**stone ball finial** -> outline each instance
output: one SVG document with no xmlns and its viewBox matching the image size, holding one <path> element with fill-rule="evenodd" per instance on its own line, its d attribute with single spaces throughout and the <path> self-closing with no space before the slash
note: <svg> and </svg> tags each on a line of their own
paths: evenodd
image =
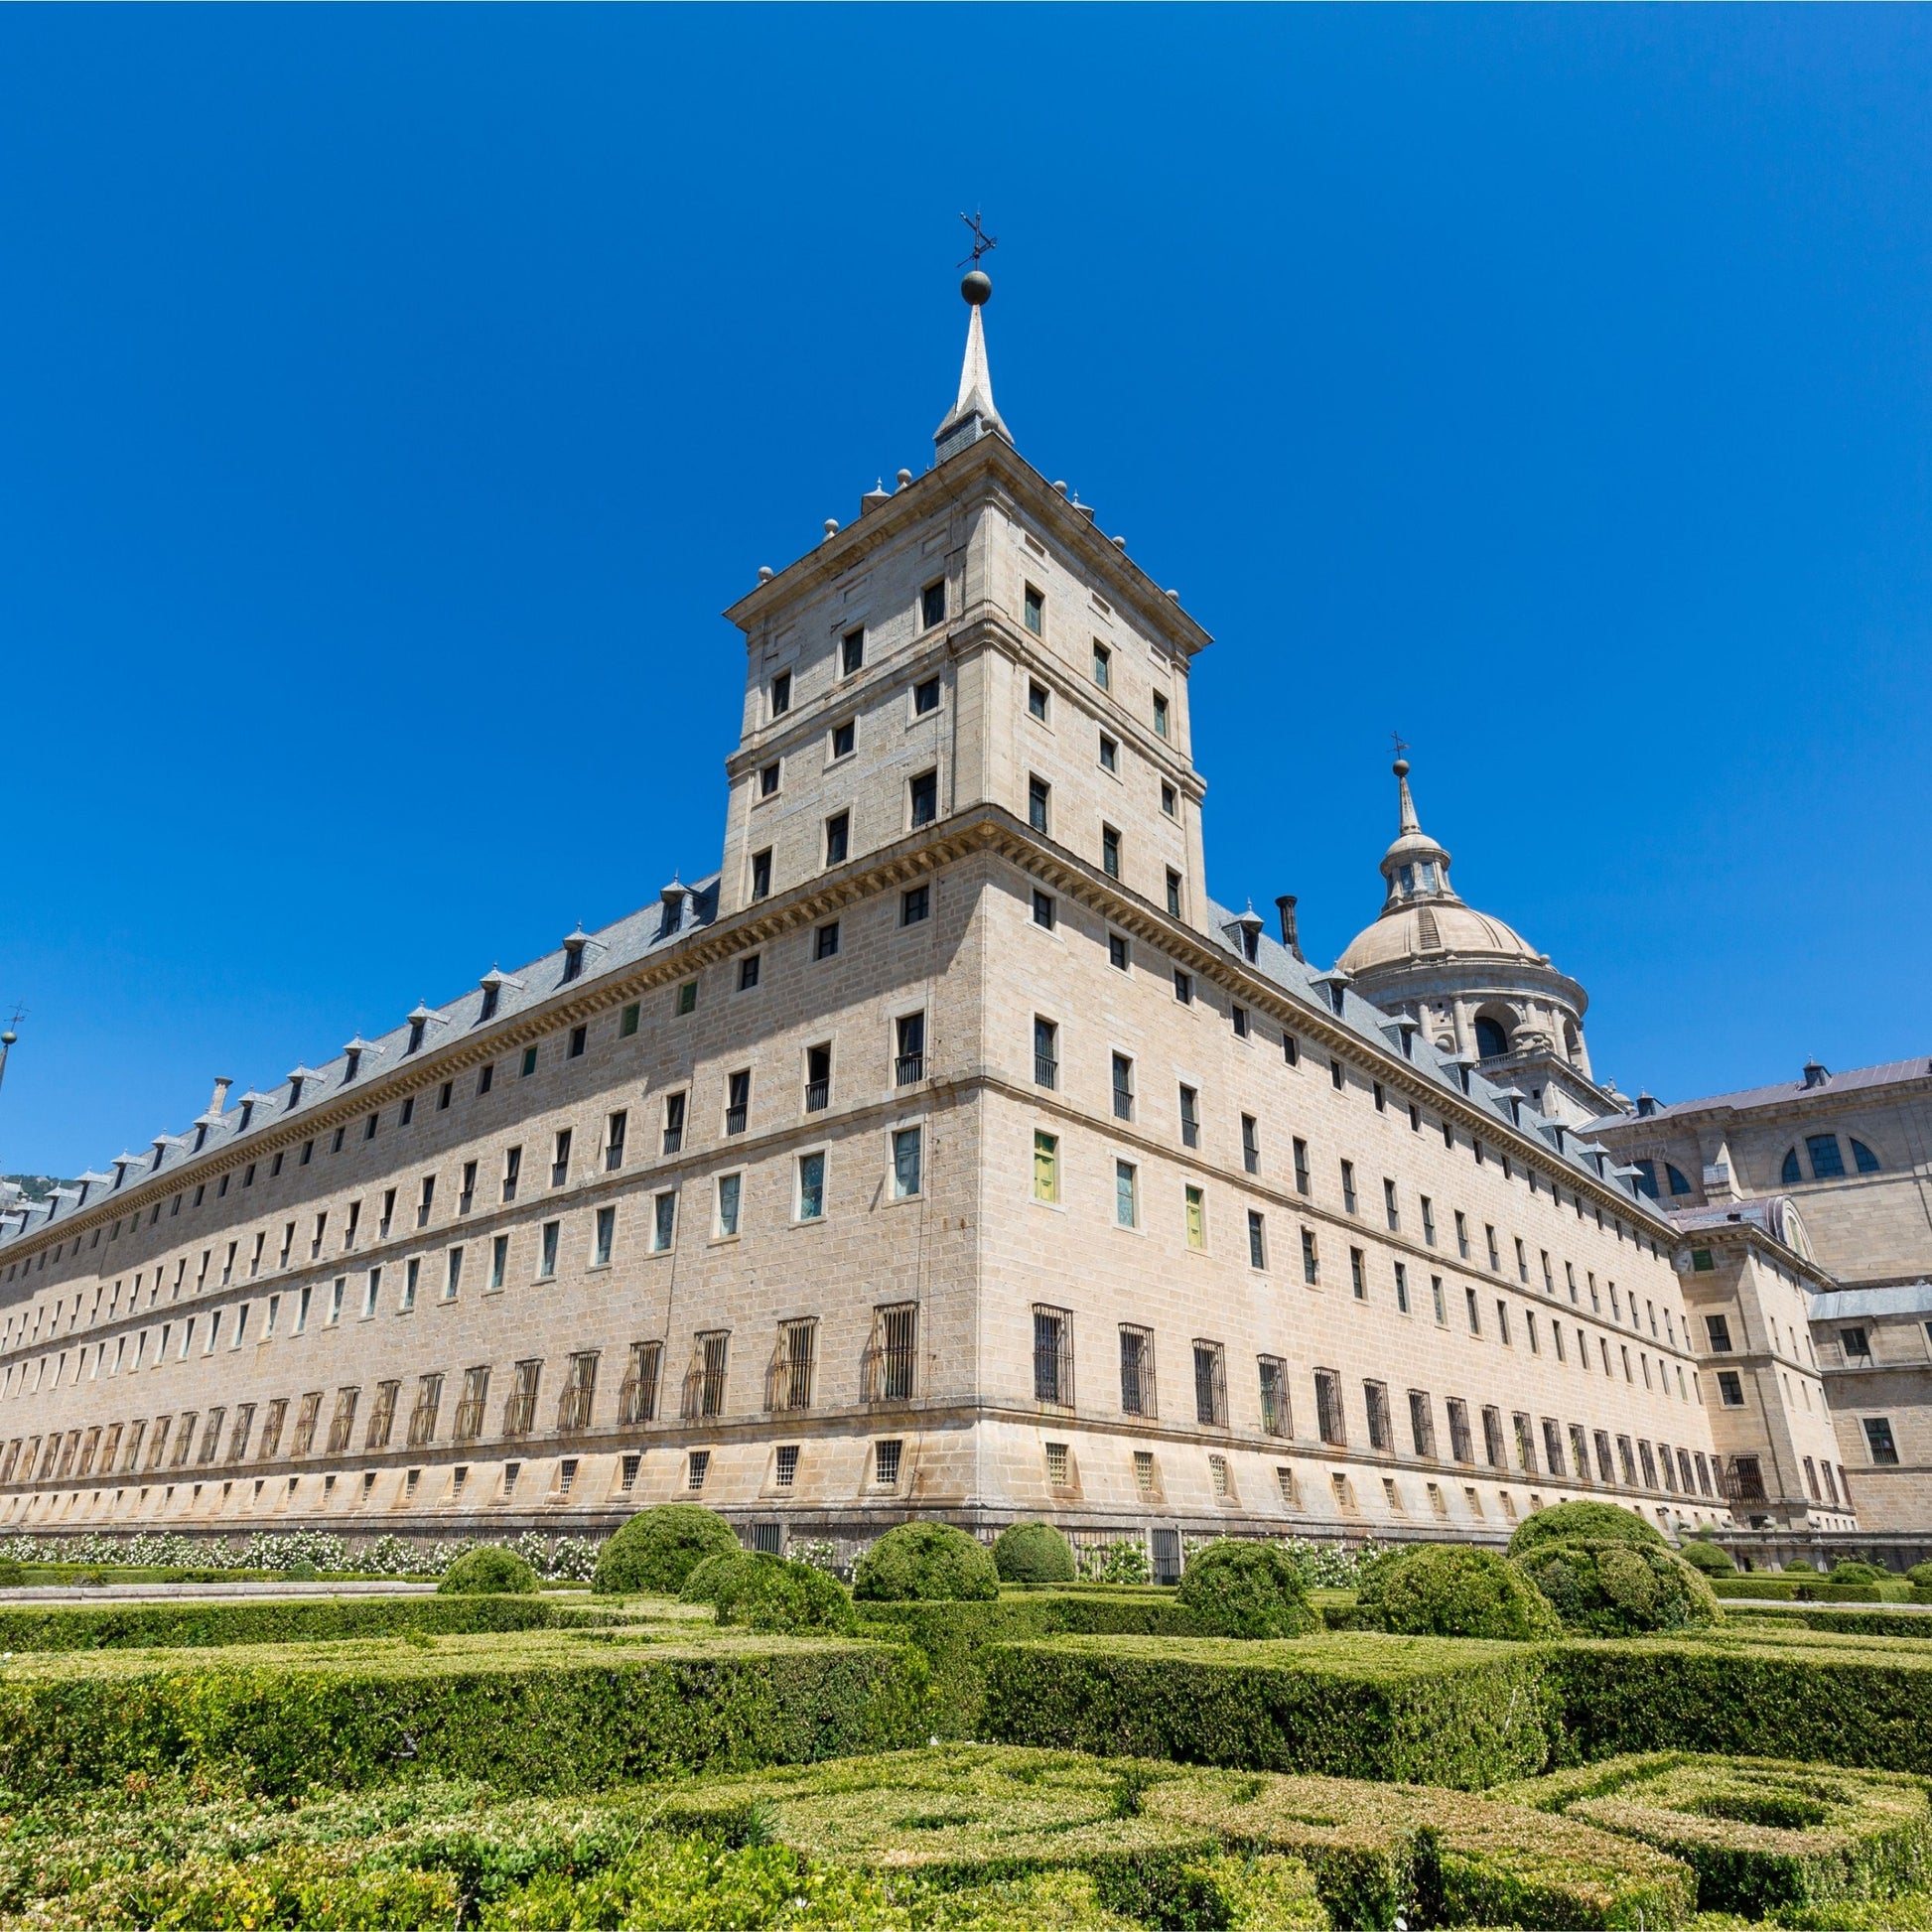
<svg viewBox="0 0 1932 1932">
<path fill-rule="evenodd" d="M 962 279 L 961 292 L 964 301 L 975 307 L 982 306 L 990 300 L 993 290 L 991 279 L 985 272 L 976 266 Z"/>
<path fill-rule="evenodd" d="M 772 567 L 766 565 L 759 567 L 758 575 L 759 581 L 762 584 L 770 581 L 776 575 Z"/>
<path fill-rule="evenodd" d="M 1407 776 L 1411 767 L 1405 758 L 1398 758 L 1392 766 L 1393 774 L 1400 778 Z"/>
</svg>

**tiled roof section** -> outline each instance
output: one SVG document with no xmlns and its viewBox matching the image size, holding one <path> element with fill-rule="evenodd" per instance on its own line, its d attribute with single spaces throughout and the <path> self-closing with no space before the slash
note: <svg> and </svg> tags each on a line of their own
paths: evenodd
<svg viewBox="0 0 1932 1932">
<path fill-rule="evenodd" d="M 302 1063 L 291 1077 L 265 1092 L 249 1091 L 217 1114 L 203 1115 L 183 1136 L 150 1136 L 150 1152 L 127 1171 L 124 1187 L 224 1146 L 259 1135 L 289 1118 L 292 1079 L 302 1078 L 295 1112 L 306 1111 L 374 1076 L 392 1072 L 409 1057 L 410 1022 L 407 1018 L 394 1029 L 365 1041 L 359 1034 L 344 1049 L 314 1068 Z M 621 973 L 717 918 L 719 877 L 715 874 L 688 888 L 674 918 L 661 897 L 593 934 L 570 933 L 573 944 L 588 938 L 573 990 Z M 512 974 L 483 974 L 498 987 L 492 1026 L 542 1004 L 565 984 L 566 947 L 560 946 Z M 88 1187 L 65 1190 L 61 1199 L 29 1208 L 23 1220 L 0 1222 L 0 1251 L 99 1203 L 112 1192 L 113 1173 L 87 1175 Z M 483 992 L 480 984 L 428 1015 L 438 1025 L 426 1029 L 422 1052 L 461 1036 L 483 1021 Z M 359 1065 L 352 1079 L 348 1075 L 348 1047 L 359 1049 Z M 253 1102 L 247 1135 L 240 1132 L 244 1100 Z"/>
<path fill-rule="evenodd" d="M 1416 1071 L 1540 1144 L 1540 1158 L 1554 1167 L 1581 1173 L 1637 1200 L 1632 1181 L 1616 1177 L 1616 1162 L 1605 1154 L 1600 1175 L 1587 1153 L 1593 1145 L 1587 1132 L 1571 1128 L 1559 1133 L 1557 1125 L 1526 1104 L 1514 1119 L 1508 1093 L 1471 1069 L 1466 1092 L 1461 1083 L 1459 1062 L 1436 1050 L 1421 1029 L 1414 1029 L 1407 1059 Z M 1316 971 L 1264 931 L 1258 935 L 1256 955 L 1250 967 L 1320 1010 L 1345 1028 L 1385 1049 L 1403 1053 L 1403 1029 L 1391 1016 L 1343 984 L 1339 1012 L 1333 996 L 1336 979 Z M 1207 922 L 1211 936 L 1230 954 L 1245 958 L 1238 915 L 1210 901 Z"/>
<path fill-rule="evenodd" d="M 1932 1071 L 1932 1059 L 1922 1056 L 1828 1075 L 1816 1086 L 1808 1087 L 1802 1078 L 1783 1083 L 1659 1106 L 1646 1120 L 1656 1121 L 1720 1110 L 1740 1111 L 1777 1106 L 1809 1097 L 1840 1096 L 1927 1077 Z M 1603 1125 L 1628 1125 L 1637 1116 L 1613 1116 Z"/>
<path fill-rule="evenodd" d="M 1922 1280 L 1917 1283 L 1877 1288 L 1814 1293 L 1808 1297 L 1808 1316 L 1814 1320 L 1842 1320 L 1862 1317 L 1874 1318 L 1890 1315 L 1932 1315 L 1932 1284 Z"/>
</svg>

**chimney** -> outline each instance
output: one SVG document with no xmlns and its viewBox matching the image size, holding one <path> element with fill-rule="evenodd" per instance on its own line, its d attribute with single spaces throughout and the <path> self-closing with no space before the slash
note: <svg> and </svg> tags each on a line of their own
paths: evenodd
<svg viewBox="0 0 1932 1932">
<path fill-rule="evenodd" d="M 1827 1084 L 1830 1078 L 1830 1070 L 1814 1058 L 1808 1060 L 1803 1069 L 1803 1083 L 1806 1089 L 1818 1088 Z"/>
<path fill-rule="evenodd" d="M 231 1076 L 218 1076 L 214 1079 L 211 1098 L 206 1113 L 211 1116 L 217 1116 L 224 1111 L 227 1094 L 233 1082 Z"/>
<path fill-rule="evenodd" d="M 1277 897 L 1276 902 L 1280 916 L 1282 943 L 1299 961 L 1305 959 L 1299 943 L 1298 923 L 1296 909 L 1299 900 L 1295 895 L 1284 895 Z"/>
</svg>

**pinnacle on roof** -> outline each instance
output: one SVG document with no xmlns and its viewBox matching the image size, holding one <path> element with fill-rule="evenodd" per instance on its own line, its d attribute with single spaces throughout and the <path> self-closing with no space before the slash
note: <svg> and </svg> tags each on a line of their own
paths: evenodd
<svg viewBox="0 0 1932 1932">
<path fill-rule="evenodd" d="M 1449 853 L 1422 830 L 1409 782 L 1410 765 L 1406 758 L 1397 757 L 1391 769 L 1398 780 L 1399 825 L 1397 838 L 1386 851 L 1379 867 L 1387 883 L 1389 902 L 1427 898 L 1459 904 L 1449 879 Z"/>
<path fill-rule="evenodd" d="M 992 281 L 976 263 L 961 283 L 961 293 L 971 312 L 957 401 L 933 435 L 940 462 L 987 434 L 997 434 L 1010 443 L 1013 439 L 995 407 L 981 312 L 992 293 Z"/>
</svg>

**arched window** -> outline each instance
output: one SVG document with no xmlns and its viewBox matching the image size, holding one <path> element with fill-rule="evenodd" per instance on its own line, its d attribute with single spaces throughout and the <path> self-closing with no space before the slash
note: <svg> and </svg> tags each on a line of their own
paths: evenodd
<svg viewBox="0 0 1932 1932">
<path fill-rule="evenodd" d="M 1501 1025 L 1486 1015 L 1475 1019 L 1474 1028 L 1478 1056 L 1485 1059 L 1506 1054 L 1510 1050 L 1508 1036 Z"/>
<path fill-rule="evenodd" d="M 1856 1139 L 1852 1139 L 1850 1143 L 1853 1151 L 1856 1169 L 1860 1173 L 1876 1173 L 1882 1170 L 1877 1158 L 1868 1147 Z"/>
<path fill-rule="evenodd" d="M 1637 1172 L 1637 1187 L 1640 1192 L 1653 1200 L 1659 1198 L 1659 1190 L 1655 1163 L 1648 1159 L 1639 1159 L 1633 1164 Z"/>
<path fill-rule="evenodd" d="M 1795 1147 L 1788 1150 L 1783 1160 L 1780 1175 L 1781 1184 L 1788 1185 L 1799 1184 L 1802 1178 L 1798 1154 Z"/>
<path fill-rule="evenodd" d="M 1687 1195 L 1692 1192 L 1691 1184 L 1686 1176 L 1672 1165 L 1666 1163 L 1666 1173 L 1670 1192 L 1674 1195 Z"/>
<path fill-rule="evenodd" d="M 1806 1144 L 1814 1178 L 1819 1180 L 1843 1176 L 1845 1173 L 1842 1155 L 1835 1134 L 1828 1134 L 1806 1136 Z"/>
</svg>

